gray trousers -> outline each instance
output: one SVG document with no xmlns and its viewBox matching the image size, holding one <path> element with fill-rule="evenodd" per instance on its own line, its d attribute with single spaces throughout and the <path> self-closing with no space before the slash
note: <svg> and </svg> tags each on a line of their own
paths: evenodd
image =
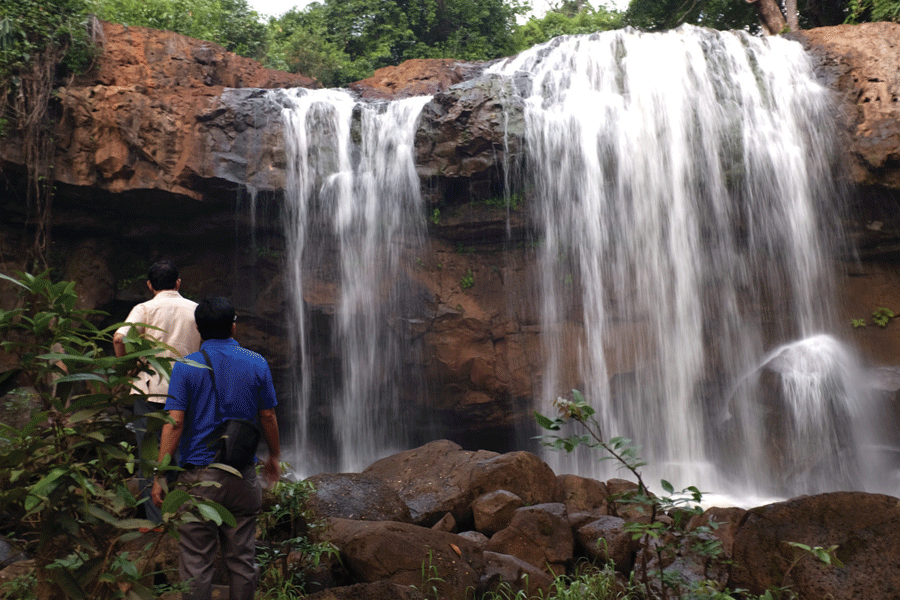
<svg viewBox="0 0 900 600">
<path fill-rule="evenodd" d="M 203 521 L 185 524 L 179 527 L 179 568 L 182 581 L 188 583 L 190 591 L 183 596 L 183 600 L 210 600 L 217 545 L 222 544 L 224 561 L 230 575 L 230 591 L 229 600 L 253 600 L 258 580 L 258 572 L 255 560 L 255 533 L 257 517 L 262 507 L 262 490 L 256 476 L 255 467 L 251 466 L 243 471 L 243 479 L 216 468 L 198 468 L 180 473 L 177 483 L 179 487 L 187 488 L 191 495 L 217 502 L 231 511 L 237 522 L 236 527 L 218 526 L 212 521 Z M 220 486 L 195 486 L 200 481 L 216 481 Z"/>
</svg>

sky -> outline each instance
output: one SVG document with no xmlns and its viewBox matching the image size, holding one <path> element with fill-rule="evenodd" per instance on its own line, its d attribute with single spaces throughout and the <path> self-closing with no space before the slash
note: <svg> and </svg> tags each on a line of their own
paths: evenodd
<svg viewBox="0 0 900 600">
<path fill-rule="evenodd" d="M 264 16 L 279 16 L 286 12 L 292 8 L 297 7 L 302 8 L 315 0 L 248 0 L 248 5 L 258 13 Z M 621 9 L 627 8 L 628 0 L 608 0 L 604 1 L 592 2 L 592 5 L 606 4 L 610 6 L 615 6 Z M 535 14 L 543 14 L 547 10 L 548 0 L 532 0 Z"/>
</svg>

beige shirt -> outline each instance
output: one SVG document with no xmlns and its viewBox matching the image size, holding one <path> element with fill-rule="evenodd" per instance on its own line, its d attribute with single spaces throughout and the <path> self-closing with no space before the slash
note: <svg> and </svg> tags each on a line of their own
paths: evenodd
<svg viewBox="0 0 900 600">
<path fill-rule="evenodd" d="M 167 350 L 159 355 L 166 357 L 182 357 L 199 350 L 201 339 L 194 318 L 194 312 L 198 304 L 183 297 L 176 290 L 163 290 L 156 294 L 153 299 L 135 306 L 125 320 L 129 323 L 141 323 L 160 328 L 159 330 L 136 326 L 137 331 L 142 335 L 150 336 L 163 342 L 177 351 L 177 355 Z M 152 395 L 148 400 L 162 404 L 168 391 L 168 376 L 145 371 L 140 373 L 135 383 L 138 388 Z M 115 332 L 127 335 L 131 327 L 126 324 Z"/>
</svg>

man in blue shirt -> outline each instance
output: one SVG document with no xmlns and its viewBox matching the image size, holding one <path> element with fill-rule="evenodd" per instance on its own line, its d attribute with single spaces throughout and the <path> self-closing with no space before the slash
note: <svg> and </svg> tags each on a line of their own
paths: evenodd
<svg viewBox="0 0 900 600">
<path fill-rule="evenodd" d="M 183 524 L 179 529 L 180 575 L 191 588 L 185 599 L 206 600 L 210 598 L 215 555 L 219 538 L 222 542 L 225 562 L 230 574 L 230 600 L 252 600 L 258 577 L 255 561 L 255 538 L 256 518 L 262 505 L 262 493 L 254 464 L 242 470 L 240 476 L 212 465 L 216 452 L 207 447 L 208 437 L 221 421 L 229 419 L 257 420 L 270 453 L 262 466 L 267 481 L 276 482 L 279 476 L 280 448 L 277 422 L 274 409 L 277 404 L 269 366 L 263 357 L 242 347 L 233 339 L 236 318 L 233 306 L 227 298 L 207 298 L 196 307 L 195 320 L 202 339 L 201 351 L 188 355 L 189 360 L 208 364 L 202 352 L 208 355 L 214 372 L 180 363 L 174 364 L 165 408 L 173 422 L 164 425 L 161 436 L 159 462 L 179 451 L 180 466 L 185 470 L 179 474 L 177 484 L 188 489 L 192 495 L 220 503 L 231 511 L 237 522 L 237 527 L 218 526 L 210 520 Z M 164 492 L 160 478 L 155 478 L 152 495 L 155 505 L 162 506 Z M 214 482 L 219 485 L 196 485 L 201 482 Z"/>
</svg>

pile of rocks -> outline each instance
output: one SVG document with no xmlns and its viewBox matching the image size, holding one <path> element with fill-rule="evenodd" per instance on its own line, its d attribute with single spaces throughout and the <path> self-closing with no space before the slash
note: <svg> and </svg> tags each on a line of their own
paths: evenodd
<svg viewBox="0 0 900 600">
<path fill-rule="evenodd" d="M 308 507 L 328 524 L 320 538 L 339 548 L 342 565 L 354 585 L 329 589 L 316 593 L 313 598 L 417 598 L 424 589 L 427 597 L 468 600 L 505 583 L 513 593 L 523 591 L 531 597 L 546 596 L 554 575 L 571 574 L 580 557 L 601 565 L 611 561 L 622 576 L 642 567 L 638 543 L 624 529 L 628 522 L 648 519 L 641 511 L 621 499 L 638 488 L 634 483 L 616 479 L 604 482 L 573 475 L 556 475 L 539 457 L 527 452 L 496 453 L 466 451 L 450 441 L 438 441 L 379 460 L 360 474 L 320 474 L 310 479 L 316 488 Z M 890 589 L 900 589 L 900 573 L 877 557 L 893 555 L 900 540 L 900 499 L 856 491 L 803 497 L 748 510 L 737 508 L 711 508 L 686 523 L 685 532 L 716 522 L 712 534 L 722 542 L 723 557 L 735 560 L 730 568 L 686 550 L 669 556 L 665 569 L 676 570 L 688 581 L 706 579 L 759 594 L 770 586 L 789 586 L 802 598 L 890 598 Z M 843 566 L 826 565 L 786 542 L 824 547 L 835 545 Z"/>
</svg>

